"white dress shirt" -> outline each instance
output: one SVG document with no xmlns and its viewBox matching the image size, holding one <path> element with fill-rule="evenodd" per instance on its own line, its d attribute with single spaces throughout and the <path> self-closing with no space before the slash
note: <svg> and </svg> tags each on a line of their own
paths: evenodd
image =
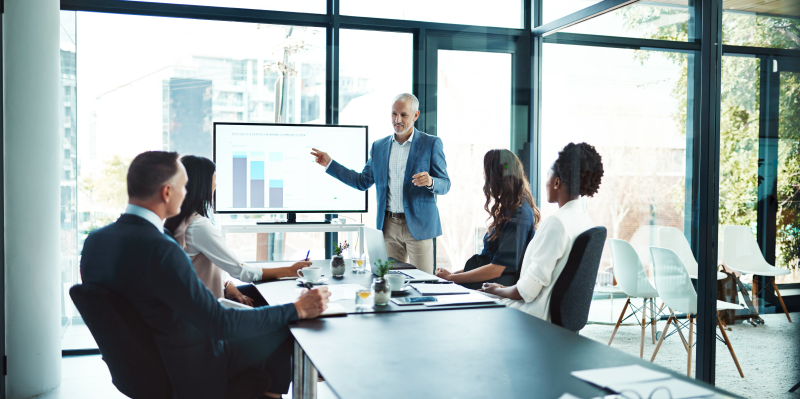
<svg viewBox="0 0 800 399">
<path fill-rule="evenodd" d="M 159 231 L 163 233 L 163 220 L 156 214 L 148 209 L 131 204 L 128 204 L 125 213 L 135 215 L 143 218 L 153 224 Z"/>
<path fill-rule="evenodd" d="M 503 303 L 510 307 L 516 308 L 547 321 L 551 321 L 549 307 L 553 286 L 565 267 L 572 247 L 578 235 L 595 226 L 584 210 L 582 202 L 580 198 L 567 203 L 554 214 L 541 223 L 525 253 L 522 264 L 521 276 L 516 286 L 523 300 L 502 299 Z"/>
<path fill-rule="evenodd" d="M 259 267 L 240 262 L 234 252 L 228 248 L 218 228 L 206 217 L 196 217 L 186 229 L 185 240 L 186 245 L 185 249 L 188 256 L 193 257 L 200 253 L 204 255 L 215 265 L 228 273 L 233 277 L 244 282 L 260 281 L 262 278 L 262 269 Z"/>
</svg>

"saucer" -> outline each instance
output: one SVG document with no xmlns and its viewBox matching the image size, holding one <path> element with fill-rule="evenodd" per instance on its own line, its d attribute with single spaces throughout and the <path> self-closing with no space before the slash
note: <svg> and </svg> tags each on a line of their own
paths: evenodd
<svg viewBox="0 0 800 399">
<path fill-rule="evenodd" d="M 410 285 L 406 285 L 403 289 L 394 291 L 391 291 L 392 294 L 399 294 L 406 293 L 412 289 L 412 286 Z"/>
<path fill-rule="evenodd" d="M 320 285 L 325 284 L 328 280 L 327 278 L 323 277 L 316 282 L 310 283 L 313 285 Z M 302 284 L 309 282 L 306 279 L 302 278 L 297 278 L 296 281 Z"/>
</svg>

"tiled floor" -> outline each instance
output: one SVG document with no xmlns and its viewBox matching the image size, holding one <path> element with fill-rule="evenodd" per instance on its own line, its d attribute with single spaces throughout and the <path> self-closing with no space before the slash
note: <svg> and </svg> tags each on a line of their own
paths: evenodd
<svg viewBox="0 0 800 399">
<path fill-rule="evenodd" d="M 97 345 L 86 325 L 82 324 L 77 325 L 71 325 L 67 327 L 67 329 L 62 338 L 62 350 L 97 348 Z"/>
<path fill-rule="evenodd" d="M 99 355 L 91 356 L 68 357 L 62 359 L 62 384 L 60 388 L 50 393 L 37 397 L 37 399 L 109 399 L 128 398 L 115 388 L 111 381 L 111 377 L 107 367 Z M 319 383 L 318 388 L 318 399 L 333 399 L 337 396 L 329 389 L 325 383 Z M 291 399 L 291 394 L 283 396 Z"/>
</svg>

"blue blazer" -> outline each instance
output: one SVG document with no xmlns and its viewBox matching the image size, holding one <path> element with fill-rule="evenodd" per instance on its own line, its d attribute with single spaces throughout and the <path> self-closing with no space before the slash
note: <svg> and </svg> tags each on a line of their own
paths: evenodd
<svg viewBox="0 0 800 399">
<path fill-rule="evenodd" d="M 114 223 L 91 233 L 85 241 L 80 266 L 83 281 L 108 288 L 125 298 L 151 328 L 162 360 L 171 381 L 175 398 L 221 398 L 226 395 L 228 377 L 225 340 L 243 339 L 265 334 L 282 327 L 299 317 L 293 304 L 243 310 L 223 308 L 197 276 L 189 257 L 173 239 L 162 233 L 151 223 L 136 215 L 124 214 Z"/>
<path fill-rule="evenodd" d="M 442 139 L 419 131 L 415 128 L 407 163 L 403 188 L 403 205 L 407 226 L 412 237 L 417 240 L 424 240 L 440 236 L 442 232 L 439 214 L 434 194 L 443 195 L 449 191 L 451 183 L 447 171 Z M 368 160 L 361 173 L 346 168 L 333 160 L 327 169 L 327 173 L 348 185 L 362 191 L 366 190 L 374 184 L 376 185 L 378 203 L 376 228 L 382 230 L 387 207 L 389 163 L 389 157 L 392 136 L 388 136 L 374 142 Z M 428 172 L 434 181 L 433 190 L 423 187 L 413 186 L 412 176 L 421 172 Z"/>
</svg>

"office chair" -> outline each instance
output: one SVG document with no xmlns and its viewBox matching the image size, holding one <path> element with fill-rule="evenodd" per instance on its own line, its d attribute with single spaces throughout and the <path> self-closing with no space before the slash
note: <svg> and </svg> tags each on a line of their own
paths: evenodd
<svg viewBox="0 0 800 399">
<path fill-rule="evenodd" d="M 92 284 L 79 284 L 72 287 L 69 292 L 74 303 L 98 345 L 100 352 L 110 371 L 113 383 L 120 392 L 131 398 L 172 399 L 173 394 L 171 383 L 161 358 L 150 328 L 141 318 L 133 307 L 123 297 L 104 287 Z M 255 369 L 229 380 L 225 399 L 253 399 L 259 397 L 271 387 L 271 378 L 267 372 L 259 369 Z"/>
<path fill-rule="evenodd" d="M 582 233 L 576 238 L 564 269 L 556 281 L 552 292 L 549 309 L 552 323 L 576 332 L 580 330 L 586 325 L 593 294 L 593 289 L 596 280 L 607 231 L 605 227 L 600 226 L 588 230 Z"/>
</svg>

